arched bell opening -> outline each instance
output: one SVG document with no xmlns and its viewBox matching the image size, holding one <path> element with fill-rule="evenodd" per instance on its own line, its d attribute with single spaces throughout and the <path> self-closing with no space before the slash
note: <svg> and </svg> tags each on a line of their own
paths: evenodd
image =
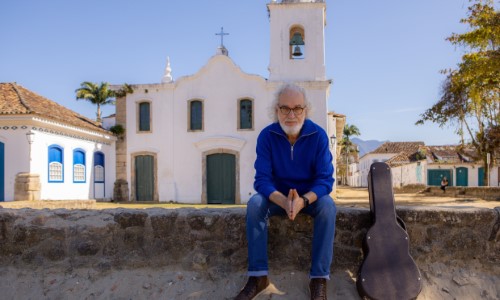
<svg viewBox="0 0 500 300">
<path fill-rule="evenodd" d="M 304 59 L 305 57 L 305 36 L 304 29 L 300 26 L 297 25 L 292 27 L 290 30 L 289 54 L 290 59 Z"/>
</svg>

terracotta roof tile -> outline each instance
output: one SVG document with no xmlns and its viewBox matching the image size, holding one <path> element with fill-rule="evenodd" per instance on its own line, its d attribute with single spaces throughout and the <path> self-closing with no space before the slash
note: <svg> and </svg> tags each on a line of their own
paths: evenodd
<svg viewBox="0 0 500 300">
<path fill-rule="evenodd" d="M 0 83 L 0 115 L 24 115 L 29 114 L 36 115 L 59 122 L 67 124 L 92 130 L 105 131 L 99 124 L 69 109 L 31 91 L 15 83 Z"/>
<path fill-rule="evenodd" d="M 426 148 L 427 156 L 432 160 L 437 162 L 450 163 L 458 163 L 479 161 L 480 160 L 475 149 L 471 147 L 467 147 L 463 148 L 458 146 L 450 145 L 445 145 L 441 146 L 427 146 Z"/>
<path fill-rule="evenodd" d="M 418 150 L 420 146 L 425 146 L 424 142 L 386 142 L 370 153 L 385 154 L 397 154 L 403 152 L 414 153 Z"/>
<path fill-rule="evenodd" d="M 415 154 L 416 153 L 405 152 L 407 151 L 403 151 L 398 154 L 392 157 L 385 162 L 388 164 L 392 167 L 408 164 L 412 162 L 418 161 L 417 160 Z"/>
</svg>

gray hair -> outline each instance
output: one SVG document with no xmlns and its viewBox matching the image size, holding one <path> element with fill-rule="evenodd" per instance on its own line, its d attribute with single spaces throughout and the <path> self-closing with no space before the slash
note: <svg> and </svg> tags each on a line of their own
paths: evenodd
<svg viewBox="0 0 500 300">
<path fill-rule="evenodd" d="M 313 111 L 313 107 L 311 102 L 307 100 L 305 89 L 293 83 L 285 83 L 278 89 L 270 106 L 268 109 L 269 116 L 274 122 L 278 121 L 277 111 L 276 106 L 278 105 L 280 96 L 287 91 L 293 91 L 298 92 L 302 94 L 304 99 L 304 103 L 307 108 L 305 111 L 306 113 L 306 118 L 309 118 Z"/>
</svg>

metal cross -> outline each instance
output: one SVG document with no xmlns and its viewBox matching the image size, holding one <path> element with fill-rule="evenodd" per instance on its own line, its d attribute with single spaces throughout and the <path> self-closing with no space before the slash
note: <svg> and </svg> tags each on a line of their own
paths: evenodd
<svg viewBox="0 0 500 300">
<path fill-rule="evenodd" d="M 221 32 L 219 33 L 215 33 L 215 35 L 220 35 L 221 37 L 221 48 L 223 45 L 223 36 L 225 35 L 229 35 L 229 33 L 224 33 L 223 31 L 223 27 L 221 27 Z"/>
</svg>

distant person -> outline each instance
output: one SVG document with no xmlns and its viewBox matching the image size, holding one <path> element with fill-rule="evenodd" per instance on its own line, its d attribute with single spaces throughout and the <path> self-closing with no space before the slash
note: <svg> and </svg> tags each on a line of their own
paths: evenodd
<svg viewBox="0 0 500 300">
<path fill-rule="evenodd" d="M 442 181 L 441 182 L 441 188 L 443 191 L 444 194 L 446 190 L 446 186 L 448 186 L 448 181 L 446 177 L 443 177 Z"/>
<path fill-rule="evenodd" d="M 237 300 L 253 299 L 269 286 L 267 246 L 269 217 L 276 215 L 287 216 L 292 222 L 299 212 L 307 214 L 314 218 L 312 254 L 312 262 L 309 275 L 310 280 L 309 285 L 312 300 L 327 299 L 327 281 L 330 277 L 330 269 L 333 256 L 333 250 L 336 214 L 336 207 L 333 199 L 329 196 L 334 182 L 333 173 L 332 157 L 329 147 L 329 140 L 324 130 L 307 118 L 311 107 L 306 100 L 304 89 L 292 84 L 288 84 L 280 88 L 272 106 L 275 122 L 262 130 L 257 140 L 255 168 L 256 172 L 254 186 L 257 193 L 251 197 L 247 205 L 246 230 L 248 245 L 248 280 L 245 286 L 235 298 Z"/>
</svg>

